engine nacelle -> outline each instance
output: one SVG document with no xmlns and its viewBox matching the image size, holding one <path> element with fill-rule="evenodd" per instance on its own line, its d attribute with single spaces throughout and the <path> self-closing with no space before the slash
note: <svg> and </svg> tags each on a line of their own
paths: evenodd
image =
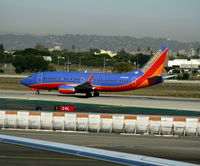
<svg viewBox="0 0 200 166">
<path fill-rule="evenodd" d="M 72 86 L 66 85 L 62 85 L 60 86 L 59 87 L 59 92 L 61 93 L 74 94 L 75 92 L 75 88 Z"/>
</svg>

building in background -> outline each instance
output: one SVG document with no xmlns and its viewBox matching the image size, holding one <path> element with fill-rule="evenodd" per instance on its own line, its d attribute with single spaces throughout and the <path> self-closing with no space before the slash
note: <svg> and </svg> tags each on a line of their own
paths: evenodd
<svg viewBox="0 0 200 166">
<path fill-rule="evenodd" d="M 200 59 L 193 59 L 189 60 L 185 59 L 176 59 L 172 60 L 169 60 L 168 65 L 168 67 L 170 67 L 177 70 L 188 72 L 196 70 L 196 71 L 200 73 Z"/>
<path fill-rule="evenodd" d="M 106 50 L 100 50 L 100 53 L 95 52 L 95 55 L 106 54 L 107 54 L 111 57 L 113 57 L 117 55 L 117 53 L 112 51 Z"/>
</svg>

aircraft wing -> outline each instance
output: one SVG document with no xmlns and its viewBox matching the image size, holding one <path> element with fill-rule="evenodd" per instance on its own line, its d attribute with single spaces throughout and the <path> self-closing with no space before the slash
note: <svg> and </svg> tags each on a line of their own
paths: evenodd
<svg viewBox="0 0 200 166">
<path fill-rule="evenodd" d="M 52 142 L 34 139 L 20 137 L 5 135 L 0 134 L 0 142 L 5 143 L 13 144 L 30 147 L 40 149 L 51 151 L 79 156 L 84 157 L 106 161 L 119 164 L 136 166 L 142 166 L 146 165 L 157 166 L 195 166 L 196 164 L 187 163 L 183 162 L 176 161 L 164 159 L 154 157 L 150 157 L 141 155 L 129 154 L 130 153 L 117 152 L 113 151 L 94 148 L 85 147 L 81 146 L 67 144 Z"/>
<path fill-rule="evenodd" d="M 86 82 L 84 83 L 79 85 L 75 87 L 75 90 L 79 92 L 80 91 L 92 91 L 93 89 L 92 85 L 90 83 Z"/>
<path fill-rule="evenodd" d="M 84 83 L 76 86 L 72 85 L 61 85 L 59 88 L 59 92 L 61 93 L 65 93 L 72 94 L 76 92 L 79 93 L 85 93 L 89 92 L 94 91 L 94 87 L 92 87 L 91 83 L 93 79 L 94 75 L 95 74 L 91 74 L 91 75 L 88 80 Z"/>
<path fill-rule="evenodd" d="M 91 84 L 92 80 L 93 80 L 94 74 L 92 74 L 87 81 L 88 82 L 86 82 L 75 87 L 75 90 L 78 92 L 85 92 L 89 91 L 90 92 L 94 90 L 94 89 Z"/>
</svg>

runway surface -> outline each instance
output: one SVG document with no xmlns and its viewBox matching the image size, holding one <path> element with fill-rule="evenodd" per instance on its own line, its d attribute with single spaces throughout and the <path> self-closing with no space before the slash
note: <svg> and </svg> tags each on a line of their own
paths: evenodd
<svg viewBox="0 0 200 166">
<path fill-rule="evenodd" d="M 18 165 L 23 166 L 56 166 L 64 166 L 68 165 L 73 166 L 87 165 L 88 166 L 97 166 L 101 165 L 102 166 L 107 166 L 108 164 L 112 166 L 118 166 L 120 165 L 97 160 L 74 156 L 65 154 L 48 151 L 37 149 L 26 147 L 8 144 L 2 143 L 0 143 L 0 165 L 3 166 L 14 166 Z"/>
<path fill-rule="evenodd" d="M 5 110 L 24 111 L 37 111 L 36 108 L 40 107 L 42 112 L 59 112 L 54 110 L 55 105 L 73 105 L 75 108 L 75 113 L 95 113 L 100 114 L 98 113 L 105 114 L 120 114 L 127 115 L 125 114 L 138 115 L 147 115 L 172 116 L 193 117 L 200 117 L 200 112 L 196 111 L 190 111 L 166 109 L 145 108 L 139 107 L 118 106 L 109 105 L 91 104 L 74 103 L 68 102 L 47 101 L 34 100 L 14 99 L 2 99 L 1 97 L 0 102 L 0 111 Z"/>
<path fill-rule="evenodd" d="M 172 109 L 177 110 L 198 111 L 200 111 L 200 99 L 190 99 L 183 98 L 161 97 L 143 97 L 139 96 L 109 95 L 101 94 L 101 96 L 99 97 L 85 98 L 84 94 L 76 95 L 69 95 L 61 94 L 54 92 L 43 92 L 42 91 L 40 95 L 35 95 L 35 92 L 29 91 L 7 91 L 1 90 L 0 93 L 0 98 L 11 98 L 9 99 L 15 98 L 19 99 L 36 100 L 43 100 L 64 102 L 92 104 L 101 104 L 105 105 L 124 106 L 136 107 L 153 108 Z"/>
<path fill-rule="evenodd" d="M 180 137 L 165 137 L 145 136 L 123 135 L 116 134 L 98 133 L 88 133 L 50 132 L 28 131 L 0 130 L 0 134 L 10 135 L 35 139 L 38 139 L 50 141 L 84 146 L 110 150 L 130 153 L 163 158 L 193 163 L 200 164 L 200 138 L 196 137 L 186 137 L 188 138 Z M 86 160 L 83 158 L 77 158 L 69 155 L 65 155 L 52 152 L 47 152 L 43 150 L 37 150 L 30 148 L 20 148 L 13 145 L 0 144 L 0 166 L 2 162 L 12 162 L 8 159 L 12 157 L 13 163 L 16 159 L 19 163 L 19 157 L 23 158 L 27 160 L 26 157 L 31 159 L 26 162 L 37 162 L 36 159 L 38 156 L 39 161 L 45 160 L 47 163 L 56 162 L 63 164 L 62 162 L 71 163 L 75 162 L 84 164 L 86 162 L 90 165 L 101 164 L 94 160 Z M 62 158 L 58 159 L 53 160 L 53 158 Z"/>
</svg>

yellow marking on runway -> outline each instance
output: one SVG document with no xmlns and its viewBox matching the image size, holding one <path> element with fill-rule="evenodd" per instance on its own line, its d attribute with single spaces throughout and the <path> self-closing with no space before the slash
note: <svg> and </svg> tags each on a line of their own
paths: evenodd
<svg viewBox="0 0 200 166">
<path fill-rule="evenodd" d="M 74 161 L 72 160 L 77 161 L 97 161 L 95 159 L 83 158 L 58 158 L 44 157 L 39 157 L 25 156 L 0 156 L 0 158 L 8 158 L 23 159 L 35 159 L 50 160 L 69 160 Z"/>
</svg>

